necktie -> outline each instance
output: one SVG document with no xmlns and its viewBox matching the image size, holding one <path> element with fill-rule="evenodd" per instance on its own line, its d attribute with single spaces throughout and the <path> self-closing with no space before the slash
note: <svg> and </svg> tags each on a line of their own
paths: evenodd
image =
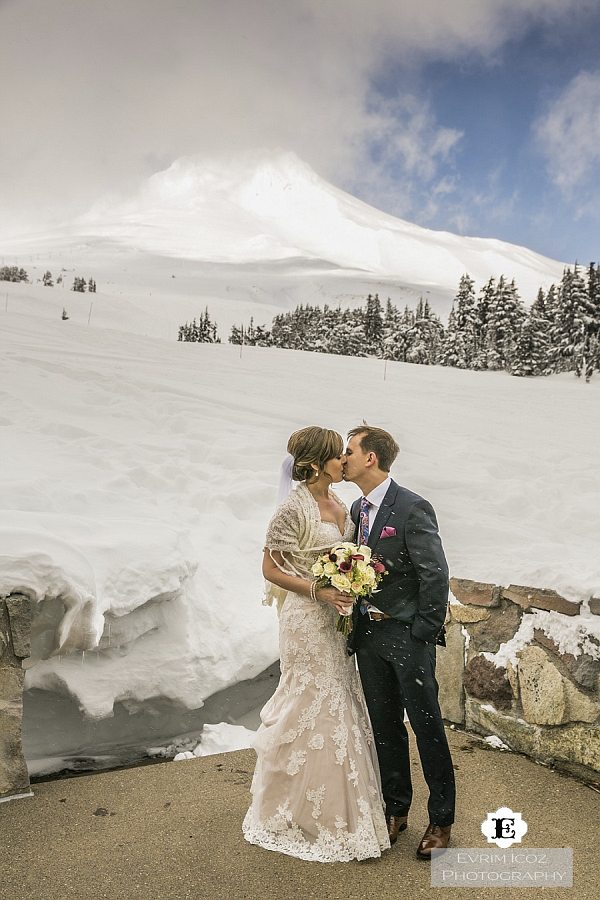
<svg viewBox="0 0 600 900">
<path fill-rule="evenodd" d="M 359 532 L 360 543 L 366 546 L 369 536 L 369 516 L 370 502 L 364 497 L 362 497 L 360 505 Z"/>
<path fill-rule="evenodd" d="M 362 497 L 360 506 L 359 529 L 359 541 L 361 545 L 366 545 L 369 537 L 369 514 L 370 502 L 364 497 Z M 368 610 L 368 602 L 363 598 L 360 603 L 360 611 L 362 614 L 366 614 Z"/>
</svg>

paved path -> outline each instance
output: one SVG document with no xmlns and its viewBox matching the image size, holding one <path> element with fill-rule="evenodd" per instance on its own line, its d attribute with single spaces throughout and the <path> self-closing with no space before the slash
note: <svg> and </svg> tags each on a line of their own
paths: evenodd
<svg viewBox="0 0 600 900">
<path fill-rule="evenodd" d="M 307 863 L 248 845 L 241 836 L 240 825 L 249 801 L 249 786 L 255 760 L 251 750 L 177 763 L 169 763 L 36 784 L 34 799 L 0 804 L 0 897 L 4 900 L 199 900 L 206 898 L 241 900 L 367 900 L 411 900 L 426 897 L 507 900 L 537 896 L 537 891 L 518 889 L 431 889 L 429 864 L 415 858 L 415 849 L 426 823 L 425 789 L 412 745 L 415 764 L 415 800 L 408 828 L 393 849 L 377 861 L 329 865 Z M 479 828 L 487 813 L 504 804 L 521 813 L 530 826 L 522 847 L 573 847 L 575 852 L 575 880 L 573 889 L 551 889 L 550 896 L 568 896 L 574 900 L 599 897 L 597 855 L 600 795 L 588 787 L 512 753 L 496 751 L 462 733 L 449 731 L 459 789 L 458 821 L 453 832 L 453 846 L 487 848 Z"/>
</svg>

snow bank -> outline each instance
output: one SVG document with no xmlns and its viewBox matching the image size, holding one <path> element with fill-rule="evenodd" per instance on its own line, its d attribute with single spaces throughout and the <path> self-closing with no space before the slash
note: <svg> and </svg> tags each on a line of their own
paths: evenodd
<svg viewBox="0 0 600 900">
<path fill-rule="evenodd" d="M 235 751 L 252 747 L 255 736 L 255 732 L 242 726 L 237 726 L 226 723 L 220 723 L 213 725 L 208 724 L 204 726 L 200 742 L 192 749 L 179 750 L 173 758 L 175 762 L 216 754 Z"/>
</svg>

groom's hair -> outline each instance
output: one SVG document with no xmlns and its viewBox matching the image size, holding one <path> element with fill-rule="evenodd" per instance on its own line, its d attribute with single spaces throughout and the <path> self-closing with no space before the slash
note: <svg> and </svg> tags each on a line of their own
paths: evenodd
<svg viewBox="0 0 600 900">
<path fill-rule="evenodd" d="M 376 455 L 379 468 L 385 472 L 389 472 L 393 463 L 397 456 L 400 450 L 399 446 L 391 434 L 380 428 L 374 427 L 364 424 L 351 429 L 348 433 L 348 439 L 356 436 L 360 436 L 359 444 L 364 453 L 372 452 Z"/>
</svg>

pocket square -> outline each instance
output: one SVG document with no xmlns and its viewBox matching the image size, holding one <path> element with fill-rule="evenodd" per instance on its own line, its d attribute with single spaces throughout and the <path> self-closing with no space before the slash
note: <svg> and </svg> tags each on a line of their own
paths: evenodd
<svg viewBox="0 0 600 900">
<path fill-rule="evenodd" d="M 381 532 L 380 539 L 383 539 L 395 536 L 396 534 L 396 528 L 389 526 L 385 526 Z"/>
</svg>

